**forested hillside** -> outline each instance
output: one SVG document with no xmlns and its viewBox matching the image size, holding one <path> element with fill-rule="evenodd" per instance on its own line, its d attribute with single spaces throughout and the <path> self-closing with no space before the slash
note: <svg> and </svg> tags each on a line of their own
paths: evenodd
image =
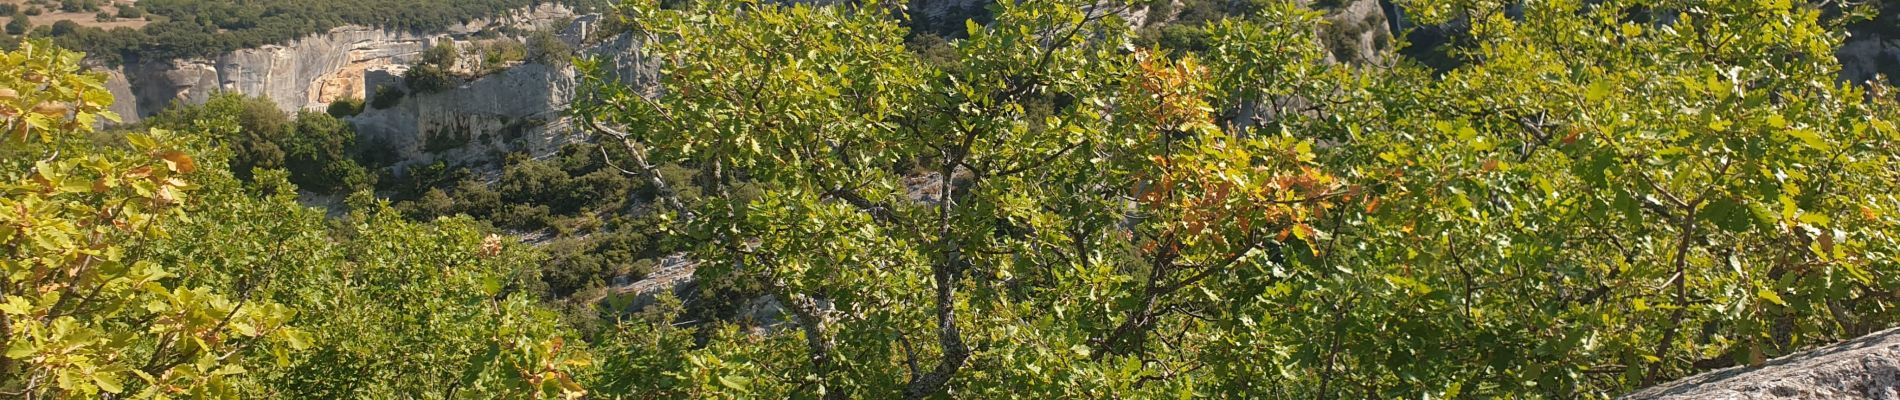
<svg viewBox="0 0 1900 400">
<path fill-rule="evenodd" d="M 1873 16 L 1838 4 L 1744 0 L 1397 1 L 1420 26 L 1457 27 L 1428 64 L 1383 47 L 1379 65 L 1341 62 L 1328 20 L 1305 1 L 1171 2 L 1178 25 L 1131 24 L 1155 5 L 1083 0 L 1000 2 L 953 34 L 914 34 L 895 3 L 784 4 L 744 0 L 628 0 L 611 16 L 663 65 L 658 90 L 621 81 L 586 54 L 572 62 L 587 75 L 572 115 L 596 135 L 549 158 L 510 156 L 496 175 L 435 164 L 397 170 L 332 114 L 281 114 L 267 100 L 229 95 L 162 113 L 139 125 L 96 130 L 113 99 L 75 53 L 32 40 L 0 59 L 0 398 L 443 398 L 1605 398 L 1709 369 L 1753 363 L 1900 324 L 1900 132 L 1895 91 L 1879 82 L 1843 82 L 1835 55 L 1849 25 Z M 637 300 L 605 282 L 642 275 L 664 257 L 697 261 L 694 290 Z M 347 196 L 331 213 L 297 202 L 300 191 Z"/>
<path fill-rule="evenodd" d="M 349 24 L 422 32 L 439 30 L 451 25 L 497 16 L 506 12 L 544 3 L 556 3 L 579 8 L 599 7 L 609 3 L 604 0 L 281 0 L 250 1 L 208 0 L 140 0 L 114 10 L 138 10 L 133 12 L 119 11 L 99 17 L 102 22 L 124 18 L 150 21 L 139 29 L 120 27 L 108 30 L 79 24 L 34 26 L 24 21 L 21 30 L 8 27 L 9 35 L 21 36 L 52 37 L 62 46 L 85 52 L 97 59 L 115 62 L 126 60 L 164 60 L 187 57 L 209 57 L 235 50 L 279 43 Z M 44 1 L 45 4 L 28 3 L 0 8 L 13 18 L 27 20 L 27 15 L 65 6 L 59 1 Z M 99 0 L 78 1 L 67 0 L 81 9 L 100 10 Z"/>
</svg>

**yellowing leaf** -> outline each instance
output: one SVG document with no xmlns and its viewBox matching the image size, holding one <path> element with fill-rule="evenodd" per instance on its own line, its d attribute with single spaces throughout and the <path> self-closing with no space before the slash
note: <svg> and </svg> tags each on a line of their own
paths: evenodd
<svg viewBox="0 0 1900 400">
<path fill-rule="evenodd" d="M 717 379 L 721 385 L 731 389 L 743 392 L 747 391 L 751 380 L 749 378 L 734 376 L 722 376 Z"/>
<path fill-rule="evenodd" d="M 32 343 L 22 337 L 22 340 L 12 340 L 4 355 L 5 357 L 15 359 L 22 359 L 35 353 L 35 349 Z"/>
<path fill-rule="evenodd" d="M 1589 85 L 1585 94 L 1586 100 L 1593 102 L 1601 101 L 1609 96 L 1612 89 L 1610 83 L 1603 81 L 1598 81 Z"/>
<path fill-rule="evenodd" d="M 102 372 L 95 372 L 92 377 L 95 384 L 102 390 L 111 393 L 121 393 L 124 389 L 116 373 L 100 371 Z"/>
<path fill-rule="evenodd" d="M 1827 150 L 1831 148 L 1831 145 L 1821 138 L 1818 133 L 1807 129 L 1797 128 L 1786 131 L 1789 135 L 1802 141 L 1804 145 L 1817 150 Z"/>
<path fill-rule="evenodd" d="M 159 153 L 159 157 L 163 159 L 169 168 L 173 171 L 180 173 L 190 173 L 196 169 L 195 161 L 188 155 L 183 152 L 175 150 L 170 150 Z"/>
<path fill-rule="evenodd" d="M 1762 299 L 1781 306 L 1789 306 L 1778 294 L 1771 290 L 1767 289 L 1762 289 L 1757 292 L 1758 297 Z"/>
</svg>

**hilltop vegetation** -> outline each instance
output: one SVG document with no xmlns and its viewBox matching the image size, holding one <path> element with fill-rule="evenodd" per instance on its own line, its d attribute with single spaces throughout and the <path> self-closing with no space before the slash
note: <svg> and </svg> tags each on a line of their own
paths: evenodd
<svg viewBox="0 0 1900 400">
<path fill-rule="evenodd" d="M 1900 106 L 1889 86 L 1838 83 L 1834 55 L 1846 17 L 1794 2 L 1641 0 L 1518 2 L 1401 1 L 1423 23 L 1466 22 L 1449 64 L 1378 67 L 1329 63 L 1319 14 L 1293 2 L 1262 1 L 1213 14 L 1172 32 L 1131 26 L 1093 1 L 1002 2 L 962 38 L 917 40 L 881 5 L 784 6 L 737 0 L 624 3 L 625 27 L 656 37 L 644 50 L 665 62 L 659 94 L 615 81 L 593 60 L 574 60 L 588 78 L 573 114 L 598 136 L 547 159 L 511 157 L 495 177 L 435 164 L 379 175 L 380 157 L 328 114 L 281 115 L 262 100 L 231 96 L 168 112 L 135 129 L 94 131 L 111 100 L 99 76 L 79 72 L 79 55 L 31 41 L 0 60 L 0 345 L 0 395 L 25 397 L 592 398 L 1599 398 L 1719 366 L 1746 364 L 1900 323 L 1900 196 Z M 677 251 L 700 261 L 694 298 L 661 296 L 638 314 L 602 282 Z M 778 300 L 788 325 L 753 331 L 736 309 L 764 294 Z M 337 216 L 296 203 L 297 189 L 349 194 Z M 511 233 L 553 232 L 545 245 L 521 244 Z"/>
<path fill-rule="evenodd" d="M 130 60 L 163 60 L 192 57 L 208 57 L 240 49 L 284 42 L 344 25 L 352 24 L 410 31 L 437 31 L 452 25 L 500 15 L 504 12 L 541 4 L 556 3 L 586 9 L 605 5 L 605 0 L 357 0 L 335 1 L 273 0 L 237 2 L 222 0 L 141 0 L 136 3 L 137 16 L 115 14 L 113 18 L 145 18 L 151 22 L 140 29 L 123 28 L 105 29 L 75 25 L 62 29 L 49 29 L 33 36 L 54 38 L 59 45 L 88 53 L 90 57 L 111 62 Z M 28 6 L 11 10 L 22 17 L 34 7 Z M 34 28 L 28 24 L 16 35 L 28 34 Z"/>
</svg>

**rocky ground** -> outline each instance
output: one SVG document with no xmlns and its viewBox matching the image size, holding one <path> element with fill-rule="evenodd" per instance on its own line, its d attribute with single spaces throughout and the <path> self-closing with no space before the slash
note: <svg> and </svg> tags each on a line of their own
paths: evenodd
<svg viewBox="0 0 1900 400">
<path fill-rule="evenodd" d="M 1625 400 L 1693 399 L 1716 400 L 1797 399 L 1863 399 L 1900 400 L 1900 328 L 1882 331 L 1841 343 L 1797 353 L 1771 360 L 1760 366 L 1742 366 L 1708 372 L 1673 382 L 1649 388 L 1624 396 Z"/>
</svg>

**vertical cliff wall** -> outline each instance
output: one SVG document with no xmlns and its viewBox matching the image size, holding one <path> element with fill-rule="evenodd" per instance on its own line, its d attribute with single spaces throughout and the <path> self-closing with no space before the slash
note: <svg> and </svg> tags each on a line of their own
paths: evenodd
<svg viewBox="0 0 1900 400">
<path fill-rule="evenodd" d="M 579 90 L 579 74 L 572 66 L 528 63 L 471 81 L 442 92 L 406 96 L 399 104 L 383 109 L 369 109 L 349 120 L 358 132 L 360 143 L 385 147 L 403 160 L 402 165 L 426 164 L 441 161 L 451 165 L 477 164 L 499 160 L 506 153 L 519 151 L 538 156 L 554 153 L 566 144 L 586 139 L 588 135 L 564 115 Z M 639 51 L 639 40 L 631 35 L 621 35 L 604 42 L 580 48 L 578 54 L 599 58 L 625 85 L 650 86 L 657 83 L 657 64 Z M 389 77 L 372 75 L 364 88 L 393 83 Z"/>
<path fill-rule="evenodd" d="M 441 32 L 424 33 L 395 31 L 359 26 L 346 26 L 286 43 L 236 51 L 211 59 L 194 59 L 139 62 L 108 70 L 108 88 L 120 99 L 113 110 L 131 121 L 157 113 L 175 102 L 202 103 L 216 92 L 231 92 L 268 97 L 286 111 L 320 109 L 333 100 L 344 98 L 364 98 L 363 73 L 371 68 L 384 65 L 400 65 L 414 62 L 422 51 L 438 41 L 452 39 L 504 27 L 529 28 L 546 27 L 576 16 L 570 8 L 552 4 L 542 5 L 451 27 Z"/>
</svg>

